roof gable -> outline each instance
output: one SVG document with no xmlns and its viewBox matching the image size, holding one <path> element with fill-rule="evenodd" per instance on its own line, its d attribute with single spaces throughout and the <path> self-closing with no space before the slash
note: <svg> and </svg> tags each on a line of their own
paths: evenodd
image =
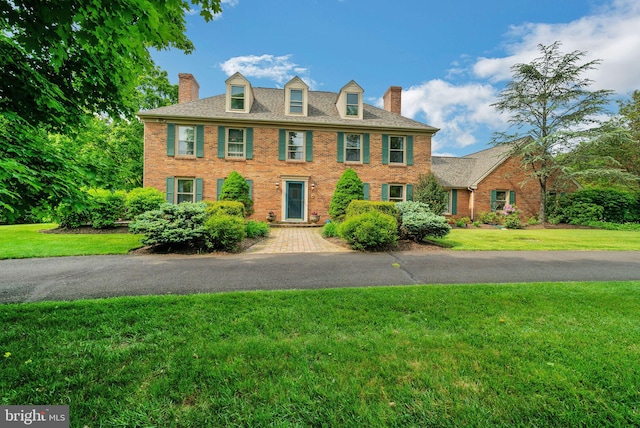
<svg viewBox="0 0 640 428">
<path fill-rule="evenodd" d="M 473 153 L 460 158 L 452 157 L 444 157 L 432 156 L 432 171 L 443 187 L 452 188 L 476 188 L 481 181 L 509 158 L 509 153 L 512 148 L 511 144 L 497 146 Z"/>
</svg>

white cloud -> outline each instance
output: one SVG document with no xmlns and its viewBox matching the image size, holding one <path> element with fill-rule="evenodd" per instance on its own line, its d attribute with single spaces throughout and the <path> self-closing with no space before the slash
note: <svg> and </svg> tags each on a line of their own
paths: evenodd
<svg viewBox="0 0 640 428">
<path fill-rule="evenodd" d="M 533 23 L 512 26 L 506 35 L 507 41 L 503 46 L 507 54 L 503 57 L 481 58 L 472 61 L 466 56 L 460 58 L 460 62 L 453 63 L 446 77 L 453 78 L 469 75 L 481 81 L 456 85 L 440 80 L 432 80 L 410 88 L 403 92 L 403 114 L 410 117 L 420 116 L 428 124 L 441 128 L 434 138 L 434 151 L 464 147 L 478 143 L 487 144 L 491 132 L 505 130 L 507 120 L 489 105 L 494 102 L 502 84 L 511 79 L 511 67 L 515 64 L 529 62 L 540 55 L 538 44 L 548 45 L 556 41 L 562 42 L 561 52 L 586 51 L 585 61 L 598 59 L 603 62 L 585 76 L 593 80 L 592 89 L 610 89 L 621 95 L 626 95 L 632 91 L 640 88 L 640 62 L 637 57 L 640 50 L 640 3 L 636 0 L 612 0 L 609 4 L 594 11 L 589 15 L 568 23 L 555 24 Z M 477 135 L 482 135 L 487 141 L 478 141 Z"/>
<path fill-rule="evenodd" d="M 402 92 L 403 115 L 412 118 L 418 118 L 433 126 L 441 128 L 433 142 L 433 148 L 436 152 L 444 147 L 466 147 L 483 141 L 478 141 L 474 134 L 480 127 L 488 125 L 496 127 L 501 127 L 505 124 L 503 119 L 490 104 L 495 101 L 497 89 L 488 84 L 471 83 L 463 85 L 456 85 L 440 80 L 433 80 L 408 88 Z"/>
<path fill-rule="evenodd" d="M 595 89 L 611 89 L 621 94 L 625 94 L 640 87 L 640 62 L 637 57 L 640 50 L 640 3 L 635 0 L 614 0 L 610 5 L 580 19 L 567 23 L 557 24 L 529 23 L 512 27 L 508 35 L 513 41 L 507 45 L 508 56 L 500 58 L 479 58 L 473 68 L 475 75 L 496 82 L 508 80 L 511 76 L 510 67 L 517 63 L 525 63 L 539 56 L 538 44 L 548 45 L 556 41 L 562 42 L 561 52 L 568 52 L 576 50 L 587 52 L 586 60 L 600 59 L 602 63 L 594 70 L 590 71 L 587 76 L 593 80 Z"/>
<path fill-rule="evenodd" d="M 292 54 L 279 56 L 267 54 L 262 55 L 253 55 L 233 57 L 220 64 L 220 68 L 229 76 L 239 72 L 248 78 L 253 77 L 261 79 L 266 79 L 274 81 L 279 85 L 283 85 L 296 75 L 298 76 L 313 89 L 317 85 L 315 81 L 310 78 L 310 73 L 309 69 L 298 65 L 291 61 Z"/>
</svg>

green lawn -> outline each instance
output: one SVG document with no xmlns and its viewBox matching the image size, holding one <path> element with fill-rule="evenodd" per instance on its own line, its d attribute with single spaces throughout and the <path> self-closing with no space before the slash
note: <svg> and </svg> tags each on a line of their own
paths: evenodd
<svg viewBox="0 0 640 428">
<path fill-rule="evenodd" d="M 48 234 L 39 232 L 40 230 L 56 228 L 56 224 L 31 224 L 24 225 L 0 226 L 0 259 L 85 255 L 124 254 L 133 249 L 141 247 L 141 235 L 116 233 L 112 234 Z"/>
<path fill-rule="evenodd" d="M 0 404 L 69 404 L 71 411 L 71 426 L 105 427 L 314 426 L 481 426 L 640 426 L 640 282 L 616 283 L 558 283 L 424 286 L 237 293 L 183 296 L 165 296 L 4 305 L 0 313 Z"/>
<path fill-rule="evenodd" d="M 533 229 L 529 230 L 499 229 L 480 229 L 471 227 L 462 229 L 453 228 L 449 235 L 444 238 L 432 241 L 442 245 L 457 250 L 549 250 L 617 250 L 621 251 L 640 250 L 640 231 L 613 231 L 597 229 Z"/>
</svg>

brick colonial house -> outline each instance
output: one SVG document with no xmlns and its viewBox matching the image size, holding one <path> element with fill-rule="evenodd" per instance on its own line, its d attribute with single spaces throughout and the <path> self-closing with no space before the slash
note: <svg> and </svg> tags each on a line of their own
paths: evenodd
<svg viewBox="0 0 640 428">
<path fill-rule="evenodd" d="M 216 200 L 225 179 L 234 169 L 249 182 L 254 203 L 254 218 L 264 219 L 269 211 L 274 211 L 279 222 L 307 222 L 311 212 L 317 211 L 323 220 L 327 218 L 330 201 L 338 179 L 346 168 L 353 168 L 365 185 L 365 199 L 401 201 L 412 199 L 412 191 L 419 175 L 431 171 L 431 138 L 439 129 L 401 116 L 401 87 L 391 86 L 384 96 L 384 110 L 363 102 L 364 90 L 354 81 L 347 83 L 338 93 L 313 91 L 296 76 L 281 89 L 255 88 L 239 72 L 226 80 L 226 94 L 199 99 L 199 85 L 191 74 L 179 74 L 179 104 L 142 112 L 138 115 L 144 122 L 144 184 L 165 191 L 169 202 Z"/>
<path fill-rule="evenodd" d="M 432 157 L 432 171 L 440 183 L 449 193 L 449 205 L 447 215 L 454 218 L 467 217 L 475 219 L 480 212 L 500 212 L 506 204 L 517 205 L 522 217 L 526 218 L 535 216 L 539 213 L 540 195 L 540 186 L 537 180 L 530 178 L 524 170 L 519 159 L 508 155 L 511 147 L 507 145 L 501 145 L 461 157 Z"/>
</svg>

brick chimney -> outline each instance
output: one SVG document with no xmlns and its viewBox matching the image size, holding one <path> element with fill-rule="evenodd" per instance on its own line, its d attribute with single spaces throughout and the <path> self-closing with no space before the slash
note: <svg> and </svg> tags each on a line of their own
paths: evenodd
<svg viewBox="0 0 640 428">
<path fill-rule="evenodd" d="M 383 97 L 384 109 L 390 112 L 395 113 L 399 115 L 401 114 L 401 106 L 402 88 L 398 86 L 390 86 L 386 92 Z"/>
<path fill-rule="evenodd" d="M 192 74 L 185 73 L 181 73 L 177 76 L 179 77 L 178 98 L 178 103 L 184 103 L 193 101 L 198 100 L 199 96 L 199 85 L 195 78 Z"/>
</svg>

